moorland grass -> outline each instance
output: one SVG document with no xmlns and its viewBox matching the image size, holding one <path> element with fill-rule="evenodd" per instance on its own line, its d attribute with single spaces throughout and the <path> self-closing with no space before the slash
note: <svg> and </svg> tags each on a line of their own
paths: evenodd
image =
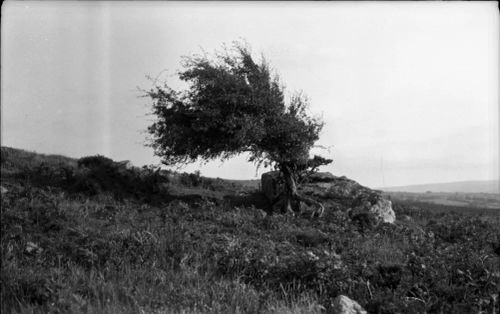
<svg viewBox="0 0 500 314">
<path fill-rule="evenodd" d="M 76 191 L 37 176 L 36 171 L 25 177 L 18 175 L 31 167 L 17 167 L 15 162 L 2 154 L 2 184 L 9 191 L 1 197 L 1 313 L 322 313 L 330 310 L 332 300 L 341 293 L 359 302 L 370 313 L 491 313 L 498 310 L 498 296 L 500 285 L 500 217 L 492 215 L 479 217 L 440 210 L 433 213 L 431 204 L 424 208 L 397 202 L 394 207 L 398 216 L 408 215 L 408 219 L 368 228 L 353 222 L 342 211 L 327 211 L 322 219 L 309 219 L 267 214 L 250 201 L 236 205 L 229 201 L 202 198 L 190 200 L 167 198 L 145 203 L 146 191 L 139 196 L 132 193 L 117 194 L 104 186 L 98 187 L 97 192 Z M 237 187 L 217 182 L 219 191 Z M 182 182 L 177 181 L 173 184 L 193 185 L 190 181 Z M 60 165 L 56 163 L 49 166 L 54 170 Z M 10 172 L 3 172 L 4 164 Z"/>
</svg>

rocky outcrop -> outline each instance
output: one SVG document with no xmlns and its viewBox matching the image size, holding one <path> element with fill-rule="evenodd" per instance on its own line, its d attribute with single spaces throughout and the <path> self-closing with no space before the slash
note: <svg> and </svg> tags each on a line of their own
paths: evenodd
<svg viewBox="0 0 500 314">
<path fill-rule="evenodd" d="M 376 222 L 394 223 L 396 217 L 392 207 L 391 201 L 385 198 L 380 191 L 370 189 L 361 185 L 355 181 L 349 179 L 344 176 L 340 177 L 335 176 L 330 173 L 315 173 L 309 179 L 301 188 L 302 193 L 315 198 L 325 203 L 326 207 L 348 211 L 350 216 L 354 219 L 366 216 L 373 219 Z"/>
<path fill-rule="evenodd" d="M 396 218 L 393 210 L 391 201 L 385 198 L 380 191 L 370 189 L 361 185 L 355 181 L 347 178 L 343 176 L 339 177 L 327 172 L 319 172 L 311 175 L 306 182 L 300 185 L 299 192 L 306 196 L 311 197 L 321 202 L 327 208 L 349 212 L 350 217 L 354 219 L 360 218 L 373 220 L 376 223 L 380 222 L 393 223 Z M 279 173 L 275 171 L 262 174 L 262 192 L 271 200 L 278 195 L 281 188 L 279 181 Z"/>
<path fill-rule="evenodd" d="M 334 300 L 332 304 L 332 309 L 333 313 L 338 314 L 367 314 L 367 311 L 362 308 L 357 302 L 343 295 L 338 295 Z"/>
</svg>

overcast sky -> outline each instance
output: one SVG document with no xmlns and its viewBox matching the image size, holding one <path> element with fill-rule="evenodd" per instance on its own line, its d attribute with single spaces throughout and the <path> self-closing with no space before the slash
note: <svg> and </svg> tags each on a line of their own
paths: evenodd
<svg viewBox="0 0 500 314">
<path fill-rule="evenodd" d="M 117 160 L 130 160 L 139 166 L 158 162 L 151 149 L 144 146 L 146 126 L 150 123 L 148 101 L 136 87 L 148 89 L 152 85 L 145 76 L 159 77 L 175 86 L 181 56 L 202 51 L 212 52 L 224 43 L 245 38 L 258 58 L 262 52 L 280 75 L 289 92 L 301 90 L 310 97 L 312 113 L 322 115 L 325 125 L 318 144 L 333 148 L 314 151 L 334 160 L 333 164 L 322 169 L 338 175 L 344 175 L 372 187 L 469 180 L 489 180 L 498 178 L 499 62 L 499 14 L 496 2 L 312 2 L 306 3 L 218 2 L 34 2 L 3 2 L 1 49 L 1 145 L 48 153 L 64 154 L 73 157 L 102 154 Z M 222 178 L 255 179 L 255 167 L 242 156 L 222 164 L 219 160 L 201 167 L 198 163 L 187 167 L 183 171 L 201 170 L 202 175 Z"/>
</svg>

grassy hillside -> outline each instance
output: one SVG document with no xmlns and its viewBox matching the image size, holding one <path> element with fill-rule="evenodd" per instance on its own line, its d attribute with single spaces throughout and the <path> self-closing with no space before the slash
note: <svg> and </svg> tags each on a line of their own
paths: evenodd
<svg viewBox="0 0 500 314">
<path fill-rule="evenodd" d="M 64 167 L 62 166 L 77 167 L 77 160 L 67 157 L 59 155 L 46 155 L 8 147 L 1 147 L 0 155 L 2 174 L 8 174 L 17 171 L 26 171 L 37 167 L 44 163 L 53 166 Z"/>
<path fill-rule="evenodd" d="M 1 166 L 1 185 L 8 190 L 1 198 L 1 313 L 316 313 L 331 311 L 331 300 L 341 293 L 357 301 L 371 313 L 491 313 L 499 308 L 498 297 L 500 285 L 500 216 L 473 216 L 421 207 L 408 203 L 396 203 L 395 208 L 399 221 L 393 225 L 382 225 L 371 229 L 351 221 L 344 212 L 327 210 L 322 219 L 308 219 L 265 214 L 266 202 L 258 192 L 238 183 L 200 177 L 195 174 L 166 174 L 150 169 L 124 170 L 102 158 L 93 167 L 78 167 L 78 161 L 56 156 L 42 156 L 2 147 Z"/>
</svg>

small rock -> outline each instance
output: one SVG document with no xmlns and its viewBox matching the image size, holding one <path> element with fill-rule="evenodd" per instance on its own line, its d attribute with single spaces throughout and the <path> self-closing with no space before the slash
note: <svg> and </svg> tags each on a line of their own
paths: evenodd
<svg viewBox="0 0 500 314">
<path fill-rule="evenodd" d="M 0 189 L 1 195 L 2 195 L 6 194 L 8 191 L 5 187 L 1 186 L 0 185 Z"/>
<path fill-rule="evenodd" d="M 364 214 L 371 216 L 378 221 L 382 221 L 386 223 L 393 223 L 396 219 L 395 213 L 392 208 L 392 204 L 390 200 L 385 199 L 381 198 L 373 202 L 365 201 L 362 205 L 358 206 L 352 210 L 351 215 L 353 217 Z"/>
<path fill-rule="evenodd" d="M 333 260 L 333 269 L 338 270 L 342 269 L 344 266 L 341 256 L 335 253 L 333 253 L 330 255 Z"/>
<path fill-rule="evenodd" d="M 309 258 L 315 261 L 319 260 L 319 257 L 316 255 L 311 251 L 307 251 L 307 256 L 308 254 Z"/>
<path fill-rule="evenodd" d="M 342 295 L 338 295 L 334 300 L 332 304 L 332 307 L 333 313 L 338 314 L 367 314 L 367 313 L 356 301 L 352 300 L 346 296 Z"/>
<path fill-rule="evenodd" d="M 396 217 L 395 213 L 392 208 L 392 202 L 389 200 L 385 199 L 381 199 L 371 206 L 370 211 L 380 218 L 383 222 L 388 223 L 394 223 L 396 219 Z"/>
<path fill-rule="evenodd" d="M 40 253 L 44 250 L 43 249 L 39 247 L 36 243 L 31 242 L 27 242 L 26 247 L 25 249 L 26 253 L 31 254 Z"/>
<path fill-rule="evenodd" d="M 268 215 L 268 213 L 261 209 L 255 209 L 256 214 L 257 213 L 256 215 L 260 218 L 266 218 Z"/>
</svg>

